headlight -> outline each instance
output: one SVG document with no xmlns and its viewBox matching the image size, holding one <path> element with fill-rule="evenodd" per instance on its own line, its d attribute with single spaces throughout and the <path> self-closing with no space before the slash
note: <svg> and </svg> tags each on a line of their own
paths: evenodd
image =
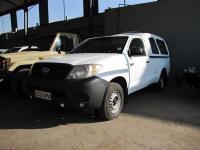
<svg viewBox="0 0 200 150">
<path fill-rule="evenodd" d="M 93 76 L 101 70 L 102 66 L 103 65 L 97 65 L 91 64 L 93 65 L 84 65 L 74 66 L 74 67 L 67 76 L 66 79 L 81 79 L 88 78 Z"/>
<path fill-rule="evenodd" d="M 7 66 L 11 64 L 11 59 L 9 58 L 5 58 L 0 56 L 0 69 L 6 69 Z"/>
</svg>

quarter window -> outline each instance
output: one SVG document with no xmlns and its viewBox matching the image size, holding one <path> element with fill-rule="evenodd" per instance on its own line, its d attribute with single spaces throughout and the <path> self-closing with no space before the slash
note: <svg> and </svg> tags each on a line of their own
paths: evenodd
<svg viewBox="0 0 200 150">
<path fill-rule="evenodd" d="M 160 50 L 161 54 L 168 55 L 168 53 L 167 48 L 164 41 L 160 40 L 157 39 L 156 41 Z"/>
<path fill-rule="evenodd" d="M 159 54 L 159 51 L 155 41 L 154 38 L 149 38 L 150 43 L 153 55 L 154 54 Z"/>
</svg>

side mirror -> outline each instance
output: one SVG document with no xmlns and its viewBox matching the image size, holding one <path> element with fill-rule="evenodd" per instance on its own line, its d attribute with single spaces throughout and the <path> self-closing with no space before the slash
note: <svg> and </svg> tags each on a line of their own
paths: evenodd
<svg viewBox="0 0 200 150">
<path fill-rule="evenodd" d="M 129 52 L 129 56 L 140 56 L 144 54 L 144 52 L 142 48 L 136 47 L 134 47 L 130 49 Z"/>
</svg>

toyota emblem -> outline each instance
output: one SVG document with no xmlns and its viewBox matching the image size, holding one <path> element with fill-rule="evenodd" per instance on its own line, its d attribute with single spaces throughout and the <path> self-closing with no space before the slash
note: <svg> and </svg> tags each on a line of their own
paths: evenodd
<svg viewBox="0 0 200 150">
<path fill-rule="evenodd" d="M 43 67 L 42 70 L 43 73 L 46 74 L 51 70 L 47 67 Z"/>
</svg>

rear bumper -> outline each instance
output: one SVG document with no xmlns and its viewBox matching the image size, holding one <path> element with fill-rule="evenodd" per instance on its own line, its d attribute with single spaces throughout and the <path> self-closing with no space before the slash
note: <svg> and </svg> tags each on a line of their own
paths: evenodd
<svg viewBox="0 0 200 150">
<path fill-rule="evenodd" d="M 29 85 L 31 88 L 31 93 L 30 93 L 32 98 L 48 102 L 57 105 L 64 104 L 65 107 L 74 108 L 78 108 L 82 107 L 87 108 L 98 108 L 101 106 L 104 96 L 106 90 L 108 85 L 108 82 L 104 80 L 97 77 L 87 78 L 89 79 L 73 80 L 64 80 L 60 81 L 50 80 L 40 79 L 32 77 L 29 77 L 28 81 Z M 52 100 L 48 101 L 36 98 L 34 92 L 36 90 L 38 90 L 46 92 L 50 92 L 52 96 Z M 84 106 L 80 106 L 80 104 L 84 104 Z"/>
</svg>

